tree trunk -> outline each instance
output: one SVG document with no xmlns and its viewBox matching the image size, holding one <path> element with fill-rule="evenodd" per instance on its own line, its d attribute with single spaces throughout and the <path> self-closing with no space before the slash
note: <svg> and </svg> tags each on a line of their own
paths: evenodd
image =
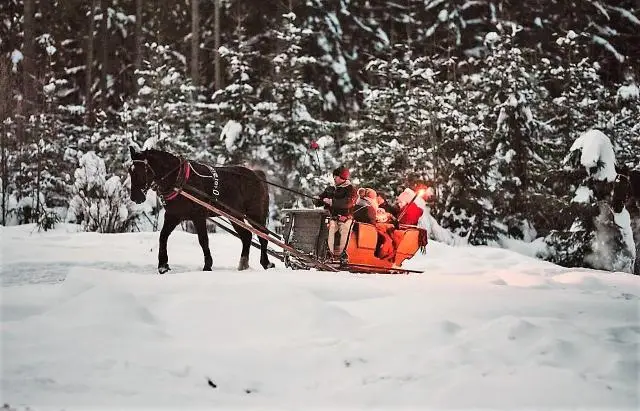
<svg viewBox="0 0 640 411">
<path fill-rule="evenodd" d="M 640 276 L 640 243 L 636 243 L 636 255 L 635 260 L 633 273 Z"/>
<path fill-rule="evenodd" d="M 91 0 L 91 8 L 88 14 L 89 21 L 87 37 L 86 67 L 85 86 L 86 90 L 85 91 L 85 113 L 86 117 L 85 120 L 87 124 L 93 124 L 93 98 L 92 94 L 93 72 L 93 61 L 95 18 L 95 10 L 99 0 Z"/>
<path fill-rule="evenodd" d="M 2 189 L 2 206 L 1 225 L 6 226 L 8 187 L 7 149 L 10 126 L 5 120 L 0 123 L 0 176 L 2 180 L 1 190 Z M 5 96 L 11 95 L 15 87 L 11 71 L 10 64 L 8 59 L 0 59 L 0 95 Z M 4 98 L 0 100 L 0 119 L 4 120 L 13 117 L 17 112 L 16 107 L 10 99 Z"/>
<path fill-rule="evenodd" d="M 24 32 L 23 55 L 23 96 L 27 113 L 32 111 L 35 101 L 34 79 L 35 73 L 34 32 L 34 0 L 24 0 Z"/>
<path fill-rule="evenodd" d="M 214 89 L 218 90 L 223 88 L 222 82 L 219 50 L 221 41 L 220 40 L 220 0 L 215 0 L 214 15 L 214 40 L 215 56 L 214 60 L 215 78 L 215 84 Z"/>
<path fill-rule="evenodd" d="M 7 189 L 8 184 L 7 173 L 7 169 L 6 160 L 7 162 L 6 149 L 5 134 L 7 134 L 6 130 L 7 126 L 3 122 L 0 128 L 0 164 L 1 170 L 2 188 L 2 194 L 1 205 L 2 207 L 1 224 L 6 227 Z"/>
<path fill-rule="evenodd" d="M 41 207 L 43 206 L 40 201 L 41 185 L 42 163 L 42 157 L 40 141 L 36 139 L 36 160 L 37 164 L 36 179 L 35 195 L 36 199 L 36 203 L 35 208 L 33 212 L 33 219 L 37 222 L 41 213 Z M 41 120 L 37 120 L 38 128 L 40 132 L 44 131 Z"/>
<path fill-rule="evenodd" d="M 100 54 L 101 68 L 100 85 L 101 95 L 100 106 L 102 110 L 106 112 L 108 107 L 108 85 L 107 80 L 109 69 L 108 52 L 109 48 L 108 25 L 109 16 L 108 15 L 108 4 L 109 0 L 102 0 L 100 5 L 102 17 L 101 24 L 101 56 Z"/>
<path fill-rule="evenodd" d="M 165 37 L 164 34 L 164 30 L 166 30 L 165 23 L 167 20 L 167 15 L 170 7 L 167 1 L 157 1 L 158 7 L 155 11 L 156 29 L 156 42 L 160 45 L 164 45 L 164 41 Z"/>
<path fill-rule="evenodd" d="M 200 85 L 199 69 L 199 47 L 200 43 L 199 28 L 200 24 L 199 5 L 199 0 L 191 0 L 191 5 L 192 11 L 191 15 L 192 19 L 191 32 L 191 76 L 193 84 L 196 88 Z M 216 30 L 217 28 L 217 22 L 216 24 Z"/>
<path fill-rule="evenodd" d="M 143 0 L 136 0 L 136 12 L 135 35 L 135 48 L 134 71 L 133 77 L 134 81 L 134 85 L 136 92 L 140 89 L 137 80 L 137 74 L 134 73 L 141 70 L 142 66 L 142 47 L 143 43 L 142 26 L 142 12 Z"/>
</svg>

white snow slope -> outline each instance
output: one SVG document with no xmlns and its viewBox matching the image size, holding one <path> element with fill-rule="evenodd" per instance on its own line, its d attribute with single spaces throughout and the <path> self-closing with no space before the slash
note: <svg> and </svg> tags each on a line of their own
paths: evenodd
<svg viewBox="0 0 640 411">
<path fill-rule="evenodd" d="M 195 235 L 175 231 L 168 243 L 173 271 L 162 276 L 155 274 L 158 233 L 105 234 L 77 233 L 68 225 L 47 233 L 38 233 L 33 226 L 1 227 L 2 252 L 1 401 L 18 409 L 45 410 L 142 409 L 216 409 L 243 408 L 277 410 L 342 409 L 560 409 L 589 408 L 607 410 L 639 409 L 639 278 L 627 274 L 563 268 L 505 250 L 485 247 L 453 247 L 431 242 L 425 255 L 419 254 L 405 265 L 426 270 L 422 275 L 375 275 L 288 270 L 278 263 L 276 270 L 264 271 L 257 262 L 258 253 L 252 248 L 251 271 L 236 272 L 240 241 L 226 234 L 211 234 L 214 272 L 200 272 L 202 255 Z M 218 386 L 208 386 L 207 377 Z"/>
</svg>

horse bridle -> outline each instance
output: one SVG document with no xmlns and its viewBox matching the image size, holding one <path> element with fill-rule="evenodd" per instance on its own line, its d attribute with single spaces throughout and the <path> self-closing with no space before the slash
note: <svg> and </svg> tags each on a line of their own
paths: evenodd
<svg viewBox="0 0 640 411">
<path fill-rule="evenodd" d="M 142 160 L 136 159 L 131 160 L 134 163 L 144 163 L 145 183 L 142 189 L 144 193 L 150 189 L 157 191 L 160 195 L 164 197 L 172 192 L 174 190 L 170 189 L 165 191 L 162 190 L 160 183 L 170 175 L 177 170 L 179 171 L 181 167 L 182 167 L 186 160 L 180 158 L 180 161 L 178 165 L 169 171 L 162 177 L 159 179 L 157 179 L 157 175 L 154 169 L 150 165 L 147 159 Z M 178 185 L 183 185 L 185 181 L 180 182 L 180 172 L 176 177 L 176 181 L 174 185 L 179 188 Z M 152 176 L 151 180 L 149 180 L 148 175 L 149 170 L 151 172 Z"/>
</svg>

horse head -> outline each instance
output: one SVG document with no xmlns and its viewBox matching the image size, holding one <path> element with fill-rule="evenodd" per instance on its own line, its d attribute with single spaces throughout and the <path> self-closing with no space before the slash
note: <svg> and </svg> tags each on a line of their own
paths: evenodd
<svg viewBox="0 0 640 411">
<path fill-rule="evenodd" d="M 144 202 L 146 198 L 146 193 L 151 186 L 153 181 L 154 171 L 150 166 L 144 152 L 138 152 L 132 146 L 129 146 L 132 163 L 128 171 L 131 183 L 131 190 L 130 199 L 137 204 L 140 204 Z"/>
<path fill-rule="evenodd" d="M 144 202 L 146 198 L 146 194 L 149 189 L 156 189 L 161 192 L 171 189 L 167 185 L 167 181 L 171 181 L 172 174 L 176 174 L 181 163 L 180 159 L 172 154 L 165 152 L 151 149 L 149 150 L 137 151 L 130 145 L 130 152 L 132 163 L 128 171 L 131 183 L 131 192 L 130 199 L 139 205 Z"/>
</svg>

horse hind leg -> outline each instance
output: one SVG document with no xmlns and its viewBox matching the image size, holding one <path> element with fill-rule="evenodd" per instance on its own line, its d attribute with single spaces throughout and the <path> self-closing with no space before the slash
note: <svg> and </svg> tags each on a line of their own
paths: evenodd
<svg viewBox="0 0 640 411">
<path fill-rule="evenodd" d="M 259 236 L 260 250 L 261 251 L 260 262 L 261 266 L 265 269 L 274 268 L 276 265 L 269 261 L 268 252 L 267 254 L 268 244 L 268 240 L 267 240 Z M 266 227 L 261 227 L 258 223 L 252 224 L 256 229 L 264 232 Z M 251 216 L 251 221 L 257 221 L 266 220 L 266 218 L 255 218 L 255 216 Z"/>
<path fill-rule="evenodd" d="M 275 267 L 275 264 L 269 261 L 267 250 L 268 245 L 268 241 L 266 239 L 260 238 L 259 240 L 261 248 L 261 252 L 260 263 L 263 267 L 265 269 L 267 269 Z"/>
<path fill-rule="evenodd" d="M 242 250 L 238 268 L 239 272 L 245 270 L 249 268 L 249 254 L 251 243 L 252 233 L 236 224 L 233 225 L 238 235 L 242 242 Z"/>
</svg>

